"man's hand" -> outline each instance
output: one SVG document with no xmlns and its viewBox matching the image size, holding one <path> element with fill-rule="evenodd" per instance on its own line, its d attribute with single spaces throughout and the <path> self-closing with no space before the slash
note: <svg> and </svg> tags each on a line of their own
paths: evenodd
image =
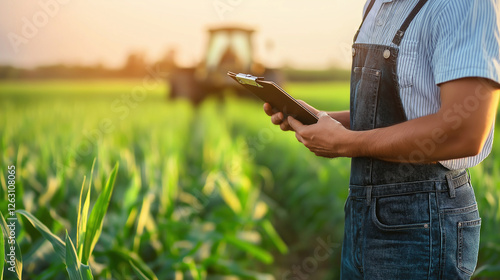
<svg viewBox="0 0 500 280">
<path fill-rule="evenodd" d="M 280 128 L 284 131 L 289 131 L 294 129 L 289 125 L 289 124 L 288 120 L 284 118 L 283 112 L 279 112 L 275 111 L 269 103 L 265 103 L 264 106 L 264 110 L 267 115 L 271 116 L 271 120 L 273 124 L 278 125 L 280 125 Z M 320 111 L 301 100 L 296 100 L 300 103 L 313 113 L 317 116 L 319 112 Z"/>
<path fill-rule="evenodd" d="M 273 112 L 270 104 L 265 104 L 264 108 L 267 114 L 271 116 L 273 123 L 280 125 L 282 130 L 295 130 L 297 139 L 318 156 L 333 158 L 338 157 L 368 157 L 395 162 L 427 163 L 458 158 L 474 156 L 480 153 L 492 127 L 496 114 L 500 91 L 495 83 L 493 87 L 489 82 L 479 78 L 465 78 L 446 83 L 441 86 L 441 109 L 436 113 L 387 127 L 364 131 L 349 131 L 349 111 L 328 113 L 322 112 L 317 114 L 320 118 L 317 124 L 311 125 L 304 125 L 290 116 L 284 121 L 282 113 Z M 312 106 L 312 111 L 317 112 Z"/>
<path fill-rule="evenodd" d="M 344 156 L 346 156 L 346 144 L 348 145 L 349 134 L 353 133 L 347 129 L 339 122 L 331 117 L 325 112 L 318 112 L 319 121 L 315 124 L 311 125 L 304 125 L 299 121 L 290 116 L 288 118 L 287 122 L 295 133 L 297 140 L 303 144 L 312 152 L 321 157 L 334 158 Z"/>
</svg>

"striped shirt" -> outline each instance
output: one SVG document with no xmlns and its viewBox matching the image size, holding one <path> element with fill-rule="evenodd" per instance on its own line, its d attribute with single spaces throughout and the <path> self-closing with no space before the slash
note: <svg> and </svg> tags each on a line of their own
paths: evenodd
<svg viewBox="0 0 500 280">
<path fill-rule="evenodd" d="M 410 25 L 400 45 L 397 72 L 399 80 L 401 99 L 409 120 L 436 113 L 441 107 L 439 84 L 465 77 L 480 77 L 489 79 L 500 84 L 500 0 L 430 0 L 422 9 Z M 356 43 L 375 44 L 396 47 L 392 42 L 395 34 L 419 0 L 376 0 L 376 1 L 360 31 Z M 492 150 L 494 124 L 482 151 L 479 155 L 472 157 L 442 161 L 441 164 L 451 170 L 455 170 L 475 166 L 487 157 Z M 473 110 L 474 102 L 469 105 L 467 103 L 462 110 Z"/>
</svg>

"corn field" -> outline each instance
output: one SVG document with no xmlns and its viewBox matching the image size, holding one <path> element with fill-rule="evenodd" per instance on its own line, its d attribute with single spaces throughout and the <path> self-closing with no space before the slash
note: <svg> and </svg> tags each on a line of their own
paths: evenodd
<svg viewBox="0 0 500 280">
<path fill-rule="evenodd" d="M 350 163 L 348 159 L 330 160 L 316 157 L 296 141 L 293 133 L 285 133 L 273 126 L 257 102 L 231 98 L 222 101 L 209 100 L 196 109 L 184 101 L 166 102 L 162 86 L 138 95 L 133 91 L 139 81 L 58 81 L 21 83 L 7 82 L 0 83 L 0 206 L 2 233 L 0 254 L 6 261 L 0 265 L 4 279 L 200 279 L 217 280 L 256 279 L 260 280 L 295 279 L 292 272 L 298 267 L 311 279 L 338 279 L 343 229 L 343 209 L 348 190 Z M 500 279 L 500 161 L 500 145 L 495 143 L 491 157 L 471 171 L 483 222 L 480 255 L 475 279 Z M 323 110 L 348 109 L 348 87 L 346 83 L 291 84 L 287 87 L 292 94 Z M 10 262 L 10 220 L 15 216 L 15 262 Z M 10 189 L 9 166 L 15 166 L 15 192 Z M 320 260 L 314 257 L 317 247 L 328 253 L 328 260 Z M 15 194 L 15 214 L 11 216 L 9 209 L 10 192 Z"/>
</svg>

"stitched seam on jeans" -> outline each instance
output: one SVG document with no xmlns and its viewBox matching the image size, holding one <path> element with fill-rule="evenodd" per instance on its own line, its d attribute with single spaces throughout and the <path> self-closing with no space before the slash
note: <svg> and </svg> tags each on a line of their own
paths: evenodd
<svg viewBox="0 0 500 280">
<path fill-rule="evenodd" d="M 463 228 L 459 226 L 458 229 L 458 233 L 457 231 L 458 236 L 457 253 L 457 264 L 459 269 L 463 270 L 462 267 L 463 267 L 462 262 L 462 255 L 463 237 L 463 233 L 462 235 Z"/>
<path fill-rule="evenodd" d="M 390 193 L 390 191 L 385 190 L 378 190 L 378 188 L 386 188 L 379 185 L 375 185 L 377 186 L 372 186 L 372 198 L 387 197 L 415 194 L 421 193 L 425 193 L 434 192 L 443 193 L 448 192 L 448 189 L 446 189 L 436 190 L 435 188 L 431 189 L 427 189 L 415 191 L 411 191 L 400 193 Z M 366 193 L 363 193 L 368 186 L 364 186 L 350 185 L 351 191 L 349 195 L 350 196 L 354 198 L 366 198 Z M 377 194 L 375 193 L 386 192 L 389 194 Z M 439 181 L 422 181 L 425 182 L 441 182 Z M 465 184 L 461 186 L 456 188 L 457 189 L 463 186 L 467 186 L 469 184 Z M 359 195 L 358 192 L 362 192 Z M 386 185 L 384 186 L 388 186 L 390 185 Z"/>
<path fill-rule="evenodd" d="M 414 181 L 404 182 L 392 183 L 373 185 L 375 187 L 397 186 L 402 185 L 407 185 L 424 183 L 429 182 L 434 182 L 447 183 L 447 181 L 446 179 L 434 180 L 430 179 L 432 180 L 426 180 Z M 350 184 L 350 186 L 355 187 L 365 187 L 365 185 Z M 456 189 L 460 188 L 460 187 L 468 185 L 467 183 L 464 184 L 458 187 L 456 187 Z"/>
<path fill-rule="evenodd" d="M 372 209 L 371 208 L 372 216 L 371 214 L 372 221 L 376 227 L 382 230 L 389 231 L 399 231 L 415 229 L 429 229 L 430 231 L 429 223 L 424 222 L 424 223 L 407 224 L 403 225 L 387 225 L 380 222 L 378 218 L 376 212 L 377 206 L 377 202 L 375 199 Z"/>
<path fill-rule="evenodd" d="M 444 209 L 441 211 L 445 214 L 449 215 L 458 214 L 462 214 L 475 211 L 478 210 L 477 205 L 477 203 L 466 207 L 455 209 Z"/>
<path fill-rule="evenodd" d="M 440 279 L 445 279 L 445 274 L 446 260 L 445 255 L 446 257 L 446 232 L 444 229 L 444 214 L 440 211 L 438 211 L 439 225 L 440 232 L 439 230 L 441 240 L 440 241 L 440 255 L 439 253 L 440 258 L 439 275 Z M 436 196 L 436 203 L 437 209 L 440 209 L 440 202 L 437 195 Z"/>
<path fill-rule="evenodd" d="M 432 278 L 431 277 L 432 263 L 433 257 L 432 259 L 433 249 L 433 240 L 432 236 L 433 232 L 432 230 L 433 226 L 432 211 L 432 197 L 430 192 L 429 194 L 429 199 L 428 197 L 429 207 L 429 229 L 430 227 L 429 234 L 429 246 L 430 250 L 429 251 L 429 260 L 428 279 Z"/>
<path fill-rule="evenodd" d="M 458 241 L 457 256 L 458 260 L 457 261 L 458 269 L 466 273 L 466 274 L 471 275 L 473 274 L 473 271 L 471 271 L 463 266 L 463 227 L 458 226 Z"/>
<path fill-rule="evenodd" d="M 372 198 L 377 198 L 392 197 L 410 195 L 415 194 L 430 193 L 434 193 L 437 191 L 435 190 L 430 190 L 416 191 L 401 193 L 394 194 L 378 195 L 373 195 L 373 192 L 377 190 L 372 189 Z M 354 199 L 362 199 L 366 198 L 366 194 L 364 195 L 352 195 L 351 193 L 350 197 Z M 440 190 L 436 192 L 448 192 L 445 190 Z"/>
<path fill-rule="evenodd" d="M 463 232 L 464 228 L 468 228 L 480 226 L 481 224 L 481 218 L 478 219 L 470 221 L 467 221 L 459 222 L 457 226 L 458 237 L 457 256 L 457 263 L 458 269 L 459 269 L 469 275 L 471 275 L 475 272 L 464 267 L 463 262 Z"/>
</svg>

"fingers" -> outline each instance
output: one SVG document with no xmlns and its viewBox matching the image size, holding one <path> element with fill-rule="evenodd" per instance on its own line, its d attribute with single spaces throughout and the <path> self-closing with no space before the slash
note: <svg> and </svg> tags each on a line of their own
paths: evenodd
<svg viewBox="0 0 500 280">
<path fill-rule="evenodd" d="M 291 128 L 293 130 L 299 134 L 301 130 L 302 130 L 304 126 L 301 122 L 290 116 L 288 116 L 287 120 L 289 125 Z"/>
<path fill-rule="evenodd" d="M 295 134 L 296 138 L 300 143 L 304 143 L 303 137 L 297 132 Z"/>
<path fill-rule="evenodd" d="M 280 129 L 284 131 L 288 131 L 293 130 L 290 126 L 287 120 L 285 119 L 280 125 Z"/>
<path fill-rule="evenodd" d="M 271 120 L 273 124 L 278 125 L 279 125 L 283 123 L 283 119 L 284 119 L 283 113 L 279 112 L 271 115 Z"/>
<path fill-rule="evenodd" d="M 302 143 L 305 144 L 303 135 L 302 134 L 303 130 L 306 126 L 301 123 L 301 122 L 290 116 L 288 116 L 287 120 L 291 128 L 291 129 L 295 131 L 295 135 L 297 140 Z"/>
<path fill-rule="evenodd" d="M 265 112 L 268 116 L 271 116 L 276 113 L 273 110 L 272 106 L 268 103 L 264 103 L 263 107 Z"/>
<path fill-rule="evenodd" d="M 276 112 L 273 108 L 269 103 L 264 103 L 263 108 L 265 112 L 268 116 L 271 116 L 271 122 L 276 125 L 279 125 L 281 130 L 286 131 L 292 130 L 288 123 L 287 119 L 285 118 L 283 113 L 281 112 Z"/>
</svg>

